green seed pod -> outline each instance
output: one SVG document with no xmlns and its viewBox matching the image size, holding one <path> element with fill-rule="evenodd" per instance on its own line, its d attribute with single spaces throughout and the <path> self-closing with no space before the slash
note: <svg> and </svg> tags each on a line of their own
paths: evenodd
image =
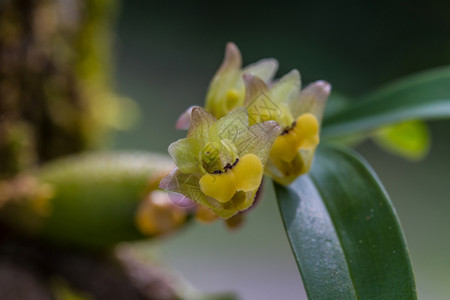
<svg viewBox="0 0 450 300">
<path fill-rule="evenodd" d="M 143 153 L 94 153 L 74 156 L 53 161 L 34 171 L 31 175 L 18 177 L 15 187 L 23 185 L 21 195 L 2 209 L 0 217 L 14 229 L 51 242 L 81 248 L 107 248 L 120 242 L 165 235 L 186 224 L 190 217 L 189 212 L 173 204 L 167 193 L 157 188 L 160 179 L 170 172 L 174 165 L 170 158 L 164 155 Z"/>
</svg>

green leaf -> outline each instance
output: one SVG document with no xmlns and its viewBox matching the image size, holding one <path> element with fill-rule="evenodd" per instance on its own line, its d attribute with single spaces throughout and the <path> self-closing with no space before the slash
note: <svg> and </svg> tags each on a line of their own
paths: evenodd
<svg viewBox="0 0 450 300">
<path fill-rule="evenodd" d="M 346 109 L 340 112 L 330 116 L 324 120 L 322 134 L 325 137 L 330 137 L 347 135 L 363 131 L 368 131 L 384 125 L 396 123 L 407 120 L 416 119 L 437 119 L 450 117 L 450 66 L 424 72 L 405 78 L 383 87 L 367 96 L 356 101 Z"/>
<path fill-rule="evenodd" d="M 415 120 L 411 121 L 407 121 L 392 125 L 382 127 L 375 132 L 373 139 L 381 148 L 390 153 L 401 156 L 412 161 L 416 161 L 425 157 L 430 147 L 430 139 L 427 125 L 422 121 Z"/>
<path fill-rule="evenodd" d="M 326 119 L 334 115 L 347 109 L 352 102 L 349 98 L 343 94 L 336 92 L 333 90 L 328 98 L 325 108 L 324 115 L 324 119 Z"/>
<path fill-rule="evenodd" d="M 416 299 L 414 278 L 407 248 L 396 213 L 382 185 L 369 165 L 358 156 L 346 150 L 332 146 L 321 146 L 318 151 L 311 173 L 300 177 L 288 187 L 274 184 L 282 217 L 289 240 L 300 270 L 309 299 Z"/>
</svg>

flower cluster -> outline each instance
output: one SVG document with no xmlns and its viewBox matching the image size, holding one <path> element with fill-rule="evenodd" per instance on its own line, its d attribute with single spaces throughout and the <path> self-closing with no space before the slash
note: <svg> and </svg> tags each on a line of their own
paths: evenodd
<svg viewBox="0 0 450 300">
<path fill-rule="evenodd" d="M 177 167 L 160 182 L 160 187 L 164 189 L 182 194 L 199 204 L 207 207 L 217 215 L 223 218 L 229 218 L 238 212 L 245 210 L 251 206 L 256 193 L 261 183 L 265 165 L 271 146 L 281 131 L 280 125 L 273 121 L 269 121 L 249 126 L 248 115 L 246 109 L 242 107 L 234 110 L 218 120 L 204 109 L 197 107 L 192 110 L 192 118 L 191 125 L 186 138 L 178 140 L 169 146 L 169 153 L 175 161 Z"/>
<path fill-rule="evenodd" d="M 189 129 L 187 137 L 170 145 L 169 152 L 178 167 L 160 182 L 161 188 L 184 195 L 195 202 L 208 208 L 215 214 L 226 219 L 249 208 L 253 202 L 264 173 L 283 185 L 289 184 L 299 176 L 309 171 L 319 139 L 320 124 L 326 101 L 331 90 L 331 85 L 324 81 L 314 82 L 301 91 L 300 73 L 295 69 L 277 81 L 273 81 L 273 77 L 277 70 L 278 64 L 275 59 L 265 59 L 243 68 L 241 54 L 234 44 L 228 42 L 224 61 L 212 80 L 206 98 L 205 109 L 198 107 L 190 107 L 178 120 L 176 125 L 177 129 Z"/>
<path fill-rule="evenodd" d="M 258 77 L 250 75 L 244 75 L 246 87 L 246 94 L 245 105 L 248 110 L 250 118 L 250 124 L 256 124 L 269 120 L 274 120 L 282 127 L 282 131 L 275 141 L 271 149 L 269 158 L 264 171 L 276 181 L 285 185 L 289 184 L 299 176 L 309 171 L 315 150 L 319 142 L 319 130 L 325 104 L 331 89 L 331 85 L 324 81 L 318 81 L 309 85 L 300 92 L 300 76 L 298 70 L 293 70 L 269 87 Z"/>
</svg>

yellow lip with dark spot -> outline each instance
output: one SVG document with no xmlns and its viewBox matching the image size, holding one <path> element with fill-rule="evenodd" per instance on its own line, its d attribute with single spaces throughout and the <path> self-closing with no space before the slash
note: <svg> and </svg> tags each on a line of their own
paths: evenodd
<svg viewBox="0 0 450 300">
<path fill-rule="evenodd" d="M 240 158 L 236 165 L 228 169 L 224 172 L 215 174 L 206 174 L 202 176 L 199 182 L 201 190 L 204 194 L 215 199 L 220 202 L 223 203 L 230 201 L 234 194 L 239 191 L 243 191 L 246 192 L 258 189 L 262 179 L 264 168 L 259 158 L 253 154 L 246 154 Z"/>
</svg>

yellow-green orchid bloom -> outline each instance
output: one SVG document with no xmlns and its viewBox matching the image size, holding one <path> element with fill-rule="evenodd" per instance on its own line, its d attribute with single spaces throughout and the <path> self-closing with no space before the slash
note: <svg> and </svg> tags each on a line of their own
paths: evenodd
<svg viewBox="0 0 450 300">
<path fill-rule="evenodd" d="M 324 81 L 318 81 L 311 84 L 301 91 L 300 75 L 297 70 L 293 70 L 269 87 L 264 81 L 257 77 L 249 74 L 243 75 L 246 87 L 246 95 L 245 104 L 248 110 L 251 125 L 270 120 L 277 121 L 283 129 L 273 145 L 264 171 L 276 181 L 286 186 L 299 176 L 309 171 L 315 150 L 319 142 L 319 134 L 320 126 L 326 101 L 331 90 L 331 85 Z"/>
<path fill-rule="evenodd" d="M 212 81 L 206 99 L 205 109 L 216 117 L 221 117 L 237 107 L 244 106 L 248 109 L 250 125 L 256 124 L 270 120 L 276 121 L 284 129 L 276 140 L 270 152 L 270 156 L 265 168 L 265 173 L 281 184 L 287 185 L 299 176 L 309 171 L 315 150 L 319 142 L 320 125 L 326 101 L 331 90 L 331 85 L 324 81 L 318 81 L 311 84 L 301 91 L 300 73 L 295 69 L 276 82 L 270 82 L 277 67 L 277 62 L 272 59 L 263 60 L 241 70 L 241 56 L 237 47 L 230 42 L 227 46 L 224 61 Z M 177 121 L 176 128 L 181 129 L 188 129 L 191 119 L 192 105 Z"/>
<path fill-rule="evenodd" d="M 169 152 L 176 163 L 177 167 L 159 183 L 161 188 L 184 195 L 198 204 L 205 206 L 217 215 L 226 219 L 231 217 L 240 211 L 248 209 L 253 203 L 255 195 L 260 185 L 264 171 L 264 167 L 273 143 L 281 131 L 281 127 L 275 121 L 269 121 L 249 126 L 248 113 L 244 107 L 238 108 L 218 120 L 202 108 L 197 107 L 192 109 L 191 118 L 191 124 L 186 138 L 178 140 L 169 146 Z"/>
<path fill-rule="evenodd" d="M 261 60 L 242 68 L 242 57 L 238 48 L 235 44 L 230 42 L 226 45 L 225 56 L 222 64 L 214 76 L 209 87 L 206 98 L 205 109 L 217 118 L 221 118 L 231 111 L 244 105 L 245 93 L 245 87 L 242 75 L 249 74 L 257 76 L 265 82 L 268 83 L 272 80 L 278 68 L 278 62 L 274 59 L 270 58 Z M 176 124 L 176 129 L 189 129 L 191 113 L 193 106 L 181 115 Z"/>
</svg>

